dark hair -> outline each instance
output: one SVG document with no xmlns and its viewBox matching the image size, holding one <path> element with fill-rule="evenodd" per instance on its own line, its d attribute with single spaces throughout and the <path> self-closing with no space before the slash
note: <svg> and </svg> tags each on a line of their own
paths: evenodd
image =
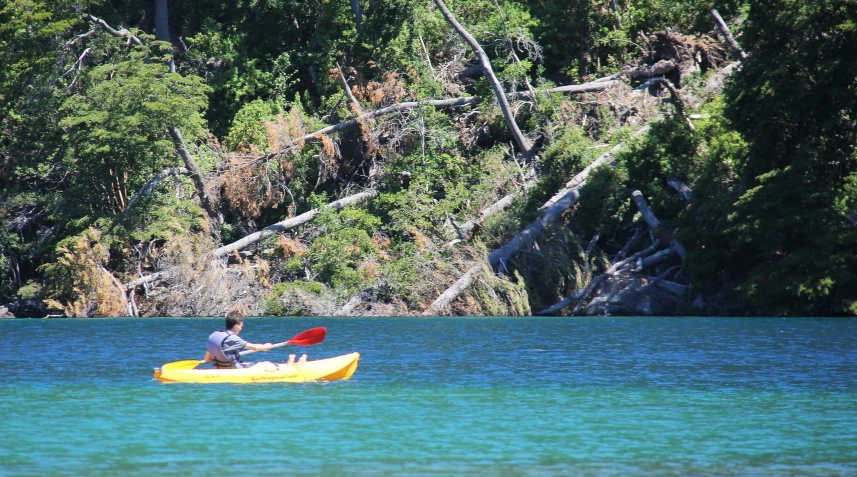
<svg viewBox="0 0 857 477">
<path fill-rule="evenodd" d="M 230 311 L 226 316 L 225 324 L 227 330 L 231 330 L 234 326 L 244 321 L 244 315 L 237 311 Z"/>
</svg>

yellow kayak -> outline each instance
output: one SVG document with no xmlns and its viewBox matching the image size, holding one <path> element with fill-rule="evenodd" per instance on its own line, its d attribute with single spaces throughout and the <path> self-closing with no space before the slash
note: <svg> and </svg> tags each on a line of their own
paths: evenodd
<svg viewBox="0 0 857 477">
<path fill-rule="evenodd" d="M 172 369 L 168 366 L 154 369 L 154 378 L 163 382 L 209 383 L 272 383 L 276 382 L 291 383 L 297 383 L 321 380 L 333 381 L 349 379 L 356 370 L 360 355 L 356 352 L 331 358 L 290 364 L 275 364 L 266 362 L 260 363 L 248 368 L 234 369 Z"/>
</svg>

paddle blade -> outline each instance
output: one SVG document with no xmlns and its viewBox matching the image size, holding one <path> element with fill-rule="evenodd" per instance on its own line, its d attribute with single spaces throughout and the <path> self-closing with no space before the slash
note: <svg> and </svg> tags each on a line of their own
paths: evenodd
<svg viewBox="0 0 857 477">
<path fill-rule="evenodd" d="M 307 346 L 319 343 L 325 339 L 326 333 L 326 328 L 322 327 L 310 329 L 297 335 L 285 343 L 289 344 L 303 346 Z"/>
<path fill-rule="evenodd" d="M 189 370 L 195 368 L 205 362 L 201 360 L 185 360 L 183 361 L 172 362 L 166 364 L 161 367 L 162 372 L 172 371 Z"/>
</svg>

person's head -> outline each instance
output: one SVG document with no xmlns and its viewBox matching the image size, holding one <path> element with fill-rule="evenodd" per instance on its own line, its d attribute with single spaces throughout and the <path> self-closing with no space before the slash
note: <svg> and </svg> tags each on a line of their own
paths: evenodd
<svg viewBox="0 0 857 477">
<path fill-rule="evenodd" d="M 239 334 L 243 327 L 244 317 L 240 312 L 235 311 L 231 311 L 226 315 L 225 324 L 227 330 L 231 330 L 234 334 Z"/>
</svg>

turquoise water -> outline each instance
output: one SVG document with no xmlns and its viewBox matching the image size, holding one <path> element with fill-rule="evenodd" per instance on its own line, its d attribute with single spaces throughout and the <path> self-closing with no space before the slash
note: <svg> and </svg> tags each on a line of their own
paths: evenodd
<svg viewBox="0 0 857 477">
<path fill-rule="evenodd" d="M 348 382 L 293 384 L 223 385 L 163 384 L 152 380 L 152 368 L 171 361 L 201 358 L 207 333 L 223 325 L 220 319 L 0 320 L 0 339 L 5 346 L 0 387 L 0 476 L 178 476 L 189 475 L 427 476 L 854 476 L 857 466 L 857 319 L 601 318 L 278 319 L 249 318 L 241 335 L 251 341 L 283 341 L 305 329 L 325 325 L 328 339 L 310 348 L 288 348 L 254 355 L 280 362 L 291 352 L 308 352 L 311 360 L 359 350 L 363 356 L 355 376 Z"/>
</svg>

